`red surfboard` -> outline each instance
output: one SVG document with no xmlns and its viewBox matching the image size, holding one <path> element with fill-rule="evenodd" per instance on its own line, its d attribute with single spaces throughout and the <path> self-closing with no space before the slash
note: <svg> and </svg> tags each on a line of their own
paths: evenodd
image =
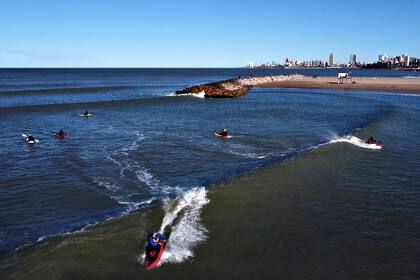
<svg viewBox="0 0 420 280">
<path fill-rule="evenodd" d="M 156 267 L 159 263 L 166 246 L 166 241 L 163 241 L 160 245 L 156 250 L 152 250 L 148 249 L 151 247 L 147 246 L 146 249 L 146 250 L 144 258 L 144 265 L 146 268 L 146 269 L 150 270 Z"/>
</svg>

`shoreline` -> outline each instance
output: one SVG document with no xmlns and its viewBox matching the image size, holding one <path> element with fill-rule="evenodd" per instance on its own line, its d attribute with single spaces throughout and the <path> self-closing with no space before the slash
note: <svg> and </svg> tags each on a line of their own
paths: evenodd
<svg viewBox="0 0 420 280">
<path fill-rule="evenodd" d="M 378 91 L 393 91 L 417 94 L 420 94 L 420 78 L 381 77 L 353 77 L 351 82 L 338 84 L 338 79 L 335 77 L 316 77 L 316 78 L 305 76 L 295 76 L 289 79 L 269 81 L 261 83 L 257 83 L 254 87 L 265 88 L 306 88 L 329 89 L 359 90 Z"/>
<path fill-rule="evenodd" d="M 189 94 L 203 94 L 205 98 L 231 98 L 243 96 L 253 87 L 264 88 L 291 88 L 324 89 L 357 90 L 398 92 L 420 94 L 420 77 L 414 77 L 410 78 L 402 77 L 353 77 L 340 80 L 336 77 L 318 76 L 305 76 L 296 74 L 294 75 L 282 75 L 257 77 L 239 78 L 227 80 L 217 81 L 210 83 L 190 86 L 175 92 L 176 95 Z"/>
</svg>

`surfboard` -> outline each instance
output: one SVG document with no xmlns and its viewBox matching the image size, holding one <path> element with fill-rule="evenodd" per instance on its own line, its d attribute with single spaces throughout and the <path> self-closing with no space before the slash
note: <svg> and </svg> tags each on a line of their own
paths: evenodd
<svg viewBox="0 0 420 280">
<path fill-rule="evenodd" d="M 26 134 L 22 134 L 22 137 L 24 137 L 26 142 L 26 143 L 31 144 L 39 143 L 40 141 L 37 139 L 36 139 L 33 141 L 26 141 L 27 135 Z"/>
<path fill-rule="evenodd" d="M 163 241 L 157 250 L 151 250 L 149 246 L 146 247 L 146 249 L 144 259 L 144 265 L 146 269 L 150 270 L 156 267 L 159 263 L 161 259 L 163 253 L 166 247 L 166 241 Z"/>
<path fill-rule="evenodd" d="M 89 113 L 90 114 L 84 115 L 86 114 L 79 114 L 79 116 L 84 117 L 89 117 L 93 116 L 93 115 Z"/>
</svg>

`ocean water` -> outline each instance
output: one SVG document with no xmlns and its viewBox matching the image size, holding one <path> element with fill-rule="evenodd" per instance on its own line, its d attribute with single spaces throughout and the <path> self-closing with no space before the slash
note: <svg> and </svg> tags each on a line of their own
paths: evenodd
<svg viewBox="0 0 420 280">
<path fill-rule="evenodd" d="M 394 274 L 396 279 L 414 279 L 418 276 L 419 244 L 420 185 L 419 140 L 420 96 L 411 94 L 311 89 L 253 89 L 242 98 L 223 100 L 171 95 L 175 90 L 189 85 L 239 76 L 295 73 L 333 75 L 337 70 L 153 69 L 1 69 L 0 74 L 0 121 L 2 132 L 0 139 L 0 272 L 10 279 L 42 278 L 44 274 L 54 279 L 79 279 L 87 276 L 91 279 L 133 279 L 146 273 L 141 264 L 145 232 L 161 229 L 170 237 L 160 268 L 146 277 L 162 279 L 190 274 L 190 278 L 259 278 L 305 278 L 324 279 L 335 272 L 336 278 L 365 279 Z M 417 72 L 355 70 L 354 76 L 419 76 Z M 364 144 L 364 139 L 372 135 L 385 144 L 382 149 Z M 233 136 L 228 139 L 214 138 L 213 132 L 227 127 Z M 25 144 L 22 134 L 32 133 L 40 142 L 34 145 Z M 61 128 L 70 133 L 65 139 L 57 139 L 51 134 Z M 79 117 L 86 109 L 94 115 L 90 118 Z"/>
</svg>

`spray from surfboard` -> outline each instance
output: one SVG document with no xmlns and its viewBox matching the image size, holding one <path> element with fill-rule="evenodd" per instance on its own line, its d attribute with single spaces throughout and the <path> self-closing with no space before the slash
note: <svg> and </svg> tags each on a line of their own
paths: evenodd
<svg viewBox="0 0 420 280">
<path fill-rule="evenodd" d="M 328 143 L 348 143 L 362 148 L 369 149 L 374 149 L 379 150 L 377 149 L 381 149 L 384 147 L 381 145 L 373 144 L 369 144 L 359 138 L 354 136 L 349 135 L 344 137 L 332 140 Z"/>
<path fill-rule="evenodd" d="M 160 232 L 170 231 L 170 235 L 167 244 L 167 246 L 163 254 L 160 264 L 167 263 L 177 263 L 182 262 L 194 256 L 193 250 L 196 245 L 206 240 L 207 236 L 207 230 L 201 222 L 201 211 L 204 206 L 209 203 L 207 196 L 207 192 L 204 187 L 197 187 L 174 199 L 166 199 L 163 204 L 163 207 L 165 214 L 161 225 Z"/>
</svg>

